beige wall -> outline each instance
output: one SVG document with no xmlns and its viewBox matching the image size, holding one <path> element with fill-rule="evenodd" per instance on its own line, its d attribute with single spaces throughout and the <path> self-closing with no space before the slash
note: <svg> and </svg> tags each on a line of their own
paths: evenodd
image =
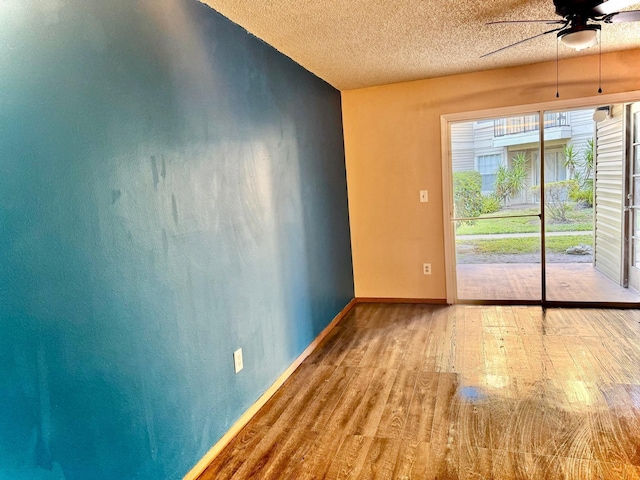
<svg viewBox="0 0 640 480">
<path fill-rule="evenodd" d="M 441 166 L 441 115 L 555 101 L 556 62 L 542 64 L 355 90 L 343 92 L 343 111 L 356 297 L 373 297 L 446 299 Z M 560 103 L 570 99 L 597 97 L 598 57 L 581 56 L 560 62 Z M 602 56 L 604 94 L 640 91 L 640 49 Z M 422 188 L 429 190 L 429 203 L 419 203 L 419 192 Z M 421 274 L 424 261 L 432 264 L 432 276 Z"/>
</svg>

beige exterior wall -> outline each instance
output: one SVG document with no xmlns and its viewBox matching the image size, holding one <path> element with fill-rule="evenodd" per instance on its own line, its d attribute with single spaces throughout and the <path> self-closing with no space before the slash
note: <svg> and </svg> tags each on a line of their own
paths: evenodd
<svg viewBox="0 0 640 480">
<path fill-rule="evenodd" d="M 564 107 L 574 99 L 584 99 L 592 104 L 607 99 L 606 94 L 640 91 L 640 49 L 604 55 L 602 61 L 604 97 L 597 94 L 598 56 L 582 56 L 560 62 L 560 102 L 555 99 L 556 62 L 347 91 L 342 94 L 351 227 L 356 297 L 446 299 L 440 125 L 441 115 L 551 102 L 546 108 Z M 419 192 L 422 188 L 429 191 L 429 203 L 419 203 Z M 432 263 L 432 276 L 422 275 L 423 262 Z"/>
</svg>

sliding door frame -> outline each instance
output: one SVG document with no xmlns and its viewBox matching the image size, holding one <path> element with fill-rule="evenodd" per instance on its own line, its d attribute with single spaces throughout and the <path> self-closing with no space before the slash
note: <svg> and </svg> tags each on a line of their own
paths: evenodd
<svg viewBox="0 0 640 480">
<path fill-rule="evenodd" d="M 446 299 L 448 304 L 461 303 L 457 296 L 457 282 L 455 240 L 455 233 L 451 219 L 454 218 L 452 182 L 452 166 L 450 124 L 460 122 L 539 113 L 544 119 L 544 112 L 594 107 L 618 103 L 627 103 L 640 101 L 640 90 L 617 94 L 607 94 L 591 97 L 552 101 L 534 104 L 441 115 L 441 135 L 443 210 L 443 224 L 444 230 Z M 543 213 L 541 224 L 542 295 L 540 301 L 485 300 L 463 301 L 469 304 L 495 304 L 556 306 L 579 307 L 591 306 L 595 307 L 638 308 L 640 303 L 598 302 L 569 302 L 547 301 L 546 293 L 545 222 Z M 540 128 L 540 151 L 544 153 L 544 128 Z M 544 188 L 541 188 L 541 211 L 544 212 Z M 540 177 L 544 180 L 544 160 L 542 155 Z"/>
<path fill-rule="evenodd" d="M 640 271 L 636 265 L 636 254 L 635 243 L 640 240 L 636 234 L 638 230 L 636 215 L 640 210 L 636 203 L 636 198 L 640 192 L 636 191 L 635 181 L 640 174 L 640 170 L 636 165 L 636 156 L 640 148 L 639 141 L 640 139 L 636 138 L 636 132 L 639 128 L 636 122 L 636 115 L 640 115 L 640 104 L 627 105 L 624 110 L 626 131 L 624 139 L 626 143 L 625 150 L 630 160 L 627 165 L 626 176 L 626 185 L 627 189 L 626 193 L 625 212 L 624 224 L 626 229 L 624 246 L 625 250 L 625 280 L 637 289 L 640 285 Z"/>
</svg>

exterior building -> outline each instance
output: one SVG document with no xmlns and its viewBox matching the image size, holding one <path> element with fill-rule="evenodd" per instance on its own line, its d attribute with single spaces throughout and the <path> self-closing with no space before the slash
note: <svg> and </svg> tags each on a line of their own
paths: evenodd
<svg viewBox="0 0 640 480">
<path fill-rule="evenodd" d="M 453 172 L 477 170 L 482 176 L 482 194 L 492 194 L 495 188 L 496 172 L 500 165 L 509 166 L 516 155 L 525 154 L 527 174 L 526 186 L 519 195 L 510 200 L 511 205 L 538 203 L 537 195 L 531 188 L 540 184 L 539 133 L 538 113 L 534 114 L 457 123 L 451 125 L 451 143 Z M 564 146 L 573 145 L 574 151 L 580 156 L 594 135 L 593 109 L 580 110 L 545 113 L 544 119 L 545 149 L 545 182 L 555 182 L 569 179 L 569 173 L 565 165 Z"/>
</svg>

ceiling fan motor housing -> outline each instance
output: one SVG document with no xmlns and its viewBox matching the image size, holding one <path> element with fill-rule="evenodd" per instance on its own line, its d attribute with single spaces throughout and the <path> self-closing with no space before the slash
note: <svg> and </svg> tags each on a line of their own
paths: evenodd
<svg viewBox="0 0 640 480">
<path fill-rule="evenodd" d="M 593 15 L 593 11 L 595 7 L 602 3 L 602 0 L 554 0 L 554 4 L 556 8 L 556 13 L 564 18 L 576 16 L 581 16 L 587 18 Z"/>
</svg>

